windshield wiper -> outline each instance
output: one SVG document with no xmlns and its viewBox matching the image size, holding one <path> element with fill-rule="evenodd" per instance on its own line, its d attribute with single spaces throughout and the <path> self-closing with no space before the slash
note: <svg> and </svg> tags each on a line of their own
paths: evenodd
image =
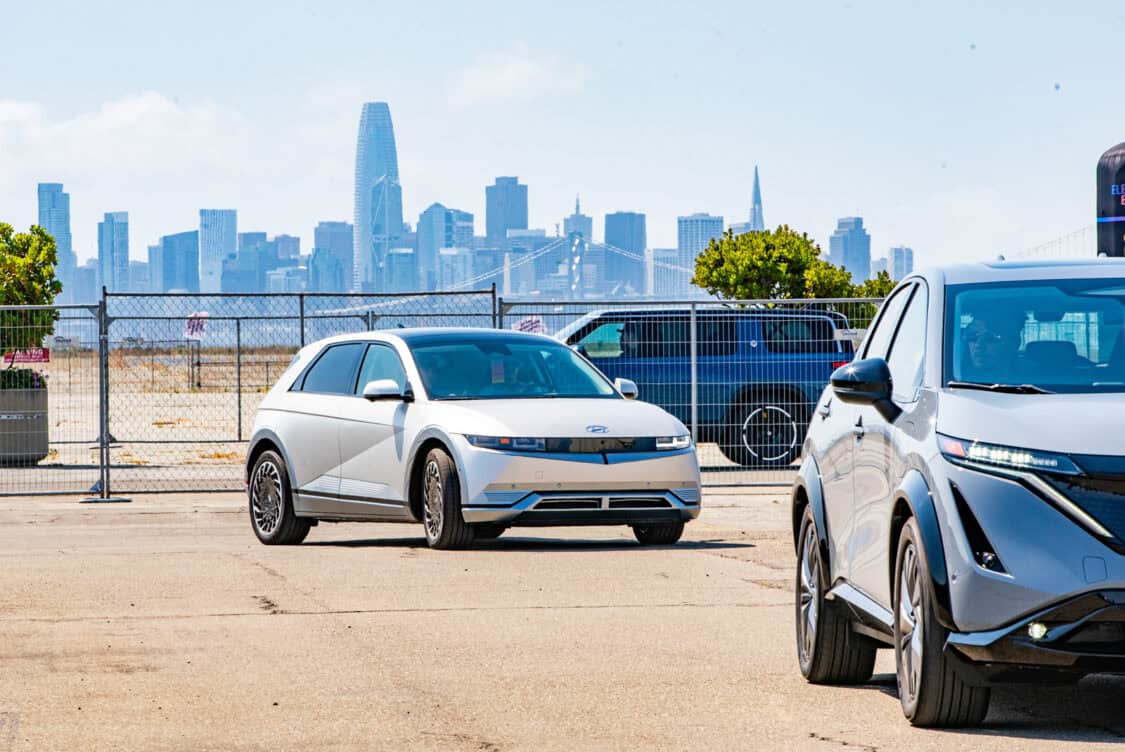
<svg viewBox="0 0 1125 752">
<path fill-rule="evenodd" d="M 978 382 L 952 380 L 945 385 L 950 388 L 972 389 L 1004 393 L 1025 394 L 1052 394 L 1056 393 L 1032 384 L 1008 384 L 996 383 L 990 384 Z"/>
</svg>

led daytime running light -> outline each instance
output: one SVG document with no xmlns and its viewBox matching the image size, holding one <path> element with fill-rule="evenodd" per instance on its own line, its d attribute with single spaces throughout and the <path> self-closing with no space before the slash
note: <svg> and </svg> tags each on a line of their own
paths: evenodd
<svg viewBox="0 0 1125 752">
<path fill-rule="evenodd" d="M 939 435 L 939 443 L 942 454 L 951 459 L 1022 470 L 1037 470 L 1053 473 L 1075 475 L 1080 474 L 1080 469 L 1065 455 L 991 444 L 980 442 L 972 442 Z"/>
</svg>

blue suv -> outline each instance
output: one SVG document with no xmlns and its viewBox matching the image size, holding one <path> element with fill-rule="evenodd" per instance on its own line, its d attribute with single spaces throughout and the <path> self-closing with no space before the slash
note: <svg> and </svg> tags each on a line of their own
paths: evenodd
<svg viewBox="0 0 1125 752">
<path fill-rule="evenodd" d="M 755 309 L 701 309 L 696 311 L 697 337 L 698 439 L 717 443 L 726 458 L 741 466 L 764 468 L 790 465 L 799 454 L 813 407 L 835 368 L 853 359 L 852 343 L 836 335 L 849 324 L 841 313 L 814 309 L 789 310 Z M 577 349 L 610 378 L 626 378 L 638 383 L 640 398 L 658 405 L 688 425 L 692 424 L 690 329 L 690 311 L 685 308 L 633 308 L 593 311 L 559 331 L 558 337 Z"/>
</svg>

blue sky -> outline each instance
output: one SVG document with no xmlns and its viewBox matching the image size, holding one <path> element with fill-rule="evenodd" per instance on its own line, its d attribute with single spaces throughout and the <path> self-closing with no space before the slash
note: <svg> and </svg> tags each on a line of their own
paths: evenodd
<svg viewBox="0 0 1125 752">
<path fill-rule="evenodd" d="M 200 207 L 238 208 L 240 230 L 298 234 L 308 250 L 316 220 L 352 218 L 354 141 L 362 101 L 388 100 L 396 126 L 406 217 L 411 222 L 434 200 L 473 212 L 483 232 L 485 184 L 497 175 L 517 175 L 530 186 L 530 223 L 552 232 L 579 192 L 599 238 L 606 211 L 646 211 L 651 246 L 675 245 L 675 216 L 704 210 L 745 221 L 755 163 L 761 170 L 767 224 L 789 223 L 826 244 L 837 217 L 860 213 L 872 234 L 874 256 L 899 243 L 915 247 L 918 264 L 974 259 L 1023 250 L 1093 222 L 1094 167 L 1100 152 L 1125 138 L 1120 42 L 1125 36 L 1125 4 L 1118 2 L 829 2 L 569 3 L 197 2 L 177 4 L 57 0 L 5 4 L 5 52 L 0 58 L 0 218 L 23 227 L 35 221 L 35 182 L 61 179 L 72 195 L 73 233 L 80 259 L 96 252 L 96 223 L 104 211 L 129 210 L 134 259 L 162 234 L 194 228 Z"/>
</svg>

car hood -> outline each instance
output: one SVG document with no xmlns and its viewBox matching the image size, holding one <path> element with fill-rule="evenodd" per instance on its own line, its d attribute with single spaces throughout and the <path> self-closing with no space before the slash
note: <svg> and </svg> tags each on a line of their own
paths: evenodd
<svg viewBox="0 0 1125 752">
<path fill-rule="evenodd" d="M 937 419 L 937 431 L 958 438 L 1037 450 L 1080 454 L 1125 455 L 1125 432 L 1121 432 L 1122 412 L 1125 394 L 1007 394 L 978 391 L 944 390 L 941 396 Z"/>
<path fill-rule="evenodd" d="M 435 401 L 427 403 L 432 422 L 453 433 L 500 436 L 518 436 L 552 438 L 570 438 L 584 436 L 627 437 L 684 435 L 688 432 L 682 423 L 659 407 L 645 402 L 620 399 L 519 399 L 452 401 Z M 602 427 L 606 430 L 590 431 L 590 426 Z"/>
</svg>

